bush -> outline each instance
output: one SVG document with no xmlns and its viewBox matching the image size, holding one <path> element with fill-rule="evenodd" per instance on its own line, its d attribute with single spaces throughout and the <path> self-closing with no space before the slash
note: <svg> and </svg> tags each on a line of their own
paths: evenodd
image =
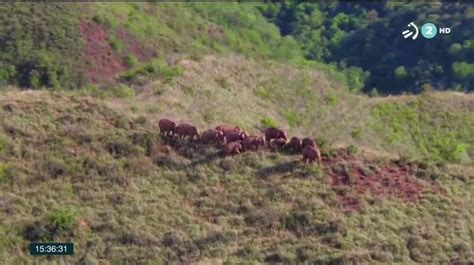
<svg viewBox="0 0 474 265">
<path fill-rule="evenodd" d="M 0 11 L 2 15 L 0 19 L 0 42 L 2 46 L 0 50 L 0 79 L 19 86 L 36 88 L 47 87 L 57 88 L 61 87 L 76 88 L 83 82 L 82 69 L 83 63 L 83 40 L 79 30 L 78 6 L 59 3 L 15 3 L 0 6 Z"/>
<path fill-rule="evenodd" d="M 0 164 L 0 183 L 4 182 L 6 180 L 10 177 L 11 173 L 10 169 L 7 164 L 1 163 Z"/>
<path fill-rule="evenodd" d="M 276 122 L 276 121 L 269 117 L 264 117 L 266 118 L 262 118 L 261 121 L 262 125 L 266 126 L 264 127 L 277 128 L 278 126 Z"/>
<path fill-rule="evenodd" d="M 357 154 L 359 150 L 357 146 L 353 145 L 349 145 L 347 149 L 347 153 L 350 155 L 352 155 Z"/>
<path fill-rule="evenodd" d="M 156 59 L 157 60 L 153 60 L 147 64 L 135 67 L 135 68 L 130 70 L 121 76 L 121 80 L 122 79 L 128 82 L 134 83 L 138 83 L 140 84 L 148 80 L 152 79 L 159 78 L 167 82 L 171 81 L 176 77 L 183 75 L 183 69 L 180 67 L 171 67 L 167 66 L 167 64 L 160 60 Z"/>
<path fill-rule="evenodd" d="M 124 64 L 128 67 L 136 67 L 139 63 L 138 59 L 132 54 L 127 55 L 124 59 Z"/>
<path fill-rule="evenodd" d="M 335 94 L 328 94 L 324 96 L 324 100 L 328 105 L 333 106 L 337 105 L 337 104 L 339 101 L 339 97 Z"/>
<path fill-rule="evenodd" d="M 62 208 L 54 210 L 48 215 L 48 220 L 52 226 L 56 229 L 60 231 L 68 231 L 72 229 L 75 223 L 77 216 L 78 212 L 75 209 L 71 208 Z"/>
<path fill-rule="evenodd" d="M 112 137 L 112 139 L 108 140 L 105 146 L 109 153 L 115 157 L 115 158 L 124 157 L 129 157 L 133 155 L 137 155 L 141 153 L 141 148 L 132 144 L 128 139 L 124 138 L 116 137 Z"/>
<path fill-rule="evenodd" d="M 1 156 L 4 152 L 7 145 L 7 140 L 2 136 L 0 136 L 0 154 Z"/>
<path fill-rule="evenodd" d="M 132 88 L 123 84 L 116 84 L 109 88 L 110 93 L 114 96 L 121 98 L 133 98 L 135 95 L 135 90 Z"/>
<path fill-rule="evenodd" d="M 104 99 L 106 95 L 105 91 L 101 89 L 96 85 L 92 84 L 86 84 L 88 85 L 84 85 L 80 90 L 79 94 L 84 95 L 90 96 L 102 99 Z"/>
<path fill-rule="evenodd" d="M 355 140 L 360 140 L 362 133 L 362 132 L 361 128 L 356 128 L 358 129 L 354 129 L 351 133 L 351 137 Z"/>
</svg>

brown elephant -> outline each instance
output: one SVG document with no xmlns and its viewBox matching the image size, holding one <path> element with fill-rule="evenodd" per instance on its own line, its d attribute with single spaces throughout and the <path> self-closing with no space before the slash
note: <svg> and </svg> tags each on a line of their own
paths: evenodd
<svg viewBox="0 0 474 265">
<path fill-rule="evenodd" d="M 239 130 L 235 129 L 231 129 L 233 130 L 229 130 L 224 133 L 224 136 L 226 140 L 226 144 L 227 143 L 238 141 L 242 141 L 249 135 L 244 131 Z"/>
<path fill-rule="evenodd" d="M 315 141 L 309 138 L 304 138 L 302 141 L 302 148 L 306 147 L 304 146 L 309 146 L 316 147 Z"/>
<path fill-rule="evenodd" d="M 222 131 L 224 134 L 228 131 L 233 130 L 237 130 L 242 131 L 240 127 L 236 126 L 228 125 L 219 125 L 215 127 L 215 131 L 216 130 Z"/>
<path fill-rule="evenodd" d="M 275 139 L 270 142 L 270 147 L 272 151 L 276 151 L 281 150 L 285 147 L 286 143 L 286 140 L 281 138 L 277 138 L 279 139 Z"/>
<path fill-rule="evenodd" d="M 263 138 L 263 137 L 255 135 L 251 135 L 247 137 L 243 140 L 243 146 L 244 150 L 252 150 L 256 151 L 260 148 L 258 147 L 263 147 L 265 146 L 265 142 Z"/>
<path fill-rule="evenodd" d="M 320 166 L 322 160 L 320 151 L 318 148 L 307 145 L 307 146 L 304 147 L 302 151 L 303 158 L 303 162 L 306 163 L 314 163 L 317 159 Z"/>
<path fill-rule="evenodd" d="M 210 129 L 201 134 L 201 142 L 204 144 L 214 143 L 214 144 L 218 145 L 224 142 L 224 135 L 222 131 Z"/>
<path fill-rule="evenodd" d="M 265 140 L 268 145 L 269 145 L 271 140 L 274 139 L 282 139 L 287 140 L 287 134 L 283 131 L 279 129 L 275 128 L 267 128 L 265 131 Z"/>
<path fill-rule="evenodd" d="M 228 155 L 234 156 L 232 155 L 239 154 L 242 150 L 242 146 L 241 142 L 231 142 L 229 143 L 228 143 L 223 146 L 223 150 L 224 156 L 230 156 Z"/>
<path fill-rule="evenodd" d="M 160 131 L 160 135 L 165 136 L 170 136 L 174 135 L 176 127 L 176 123 L 168 119 L 160 119 L 158 123 Z"/>
<path fill-rule="evenodd" d="M 196 127 L 186 123 L 183 123 L 176 126 L 175 133 L 180 139 L 184 139 L 186 137 L 190 137 L 191 140 L 193 140 L 195 135 L 198 140 L 199 138 L 199 136 L 198 131 Z"/>
<path fill-rule="evenodd" d="M 300 153 L 302 149 L 302 145 L 301 140 L 297 137 L 292 137 L 286 147 L 288 151 L 296 153 Z"/>
</svg>

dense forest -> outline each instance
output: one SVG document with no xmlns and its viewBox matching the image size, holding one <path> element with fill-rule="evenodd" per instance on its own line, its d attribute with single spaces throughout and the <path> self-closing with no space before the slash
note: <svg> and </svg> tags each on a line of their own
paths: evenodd
<svg viewBox="0 0 474 265">
<path fill-rule="evenodd" d="M 342 68 L 359 67 L 365 71 L 351 71 L 364 81 L 364 89 L 368 91 L 375 88 L 384 93 L 419 92 L 423 89 L 431 88 L 442 89 L 474 90 L 474 40 L 472 39 L 474 26 L 474 7 L 467 3 L 446 3 L 437 1 L 422 3 L 406 3 L 396 2 L 376 3 L 372 2 L 358 3 L 327 2 L 318 4 L 302 2 L 292 2 L 276 3 L 259 6 L 262 14 L 279 27 L 283 35 L 292 35 L 300 44 L 307 60 L 322 60 L 327 63 L 335 63 Z M 432 22 L 441 27 L 450 27 L 453 31 L 448 35 L 440 35 L 430 40 L 419 38 L 415 41 L 402 39 L 401 32 L 411 20 L 420 26 L 427 22 Z"/>
</svg>

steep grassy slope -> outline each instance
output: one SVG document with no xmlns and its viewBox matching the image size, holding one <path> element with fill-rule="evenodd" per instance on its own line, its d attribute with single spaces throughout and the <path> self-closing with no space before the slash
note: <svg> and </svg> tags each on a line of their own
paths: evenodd
<svg viewBox="0 0 474 265">
<path fill-rule="evenodd" d="M 138 95 L 131 108 L 135 113 L 156 119 L 163 116 L 192 122 L 205 128 L 212 124 L 223 122 L 235 123 L 251 131 L 257 131 L 269 123 L 275 123 L 299 136 L 312 135 L 329 145 L 342 146 L 354 145 L 376 152 L 427 160 L 435 162 L 443 161 L 472 163 L 474 151 L 474 104 L 472 95 L 449 93 L 426 93 L 417 97 L 413 96 L 378 98 L 371 99 L 367 97 L 347 93 L 344 82 L 334 81 L 337 76 L 327 74 L 326 70 L 316 65 L 292 65 L 273 62 L 261 63 L 237 56 L 225 57 L 207 56 L 197 61 L 184 58 L 173 67 L 157 70 L 156 76 L 134 74 L 136 80 L 146 78 L 156 81 L 148 81 L 137 86 L 135 80 L 127 83 L 133 87 L 138 86 Z M 130 105 L 130 100 L 123 100 L 126 107 Z"/>
<path fill-rule="evenodd" d="M 1 134 L 0 217 L 0 260 L 10 264 L 33 262 L 27 254 L 26 244 L 31 240 L 73 241 L 76 245 L 76 256 L 61 259 L 69 263 L 75 261 L 118 261 L 163 263 L 170 261 L 212 263 L 271 262 L 300 263 L 306 261 L 319 263 L 350 262 L 465 262 L 474 260 L 473 239 L 473 168 L 464 166 L 430 166 L 425 163 L 368 158 L 342 154 L 351 151 L 325 147 L 325 168 L 301 165 L 299 156 L 268 152 L 248 153 L 232 158 L 222 158 L 216 149 L 178 142 L 166 145 L 159 139 L 153 118 L 141 115 L 138 106 L 133 115 L 119 103 L 112 104 L 88 97 L 58 93 L 12 91 L 0 97 Z M 410 171 L 401 184 L 411 188 L 397 192 L 396 183 L 377 182 L 378 175 L 381 179 Z M 391 193 L 386 193 L 385 185 L 394 185 Z M 454 98 L 452 102 L 463 105 L 462 99 Z M 165 100 L 155 106 L 166 108 Z M 372 184 L 364 179 L 375 179 Z"/>
</svg>

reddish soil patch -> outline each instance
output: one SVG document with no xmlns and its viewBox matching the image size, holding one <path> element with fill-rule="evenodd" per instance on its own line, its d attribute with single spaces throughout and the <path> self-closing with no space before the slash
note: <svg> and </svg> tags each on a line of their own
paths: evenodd
<svg viewBox="0 0 474 265">
<path fill-rule="evenodd" d="M 355 195 L 350 196 L 346 195 L 341 195 L 340 203 L 344 210 L 356 210 L 360 209 L 360 197 L 367 192 L 381 198 L 392 196 L 411 202 L 418 202 L 422 189 L 428 184 L 414 178 L 415 169 L 407 165 L 400 166 L 393 162 L 377 163 L 356 157 L 344 154 L 329 158 L 324 161 L 327 167 L 331 169 L 330 173 L 332 177 L 332 185 L 334 189 L 339 190 L 345 187 L 351 187 Z"/>
<path fill-rule="evenodd" d="M 125 67 L 122 63 L 121 57 L 116 56 L 107 40 L 107 33 L 101 26 L 92 21 L 80 22 L 80 31 L 85 41 L 84 55 L 86 63 L 85 76 L 90 82 L 97 83 L 101 83 L 111 81 L 116 78 L 119 72 L 123 71 Z"/>
<path fill-rule="evenodd" d="M 134 36 L 130 33 L 124 29 L 121 28 L 116 31 L 118 37 L 121 41 L 123 46 L 123 50 L 124 54 L 134 54 L 137 58 L 138 60 L 142 61 L 146 61 L 152 58 L 156 57 L 156 55 L 153 49 L 147 47 L 142 43 Z"/>
</svg>

